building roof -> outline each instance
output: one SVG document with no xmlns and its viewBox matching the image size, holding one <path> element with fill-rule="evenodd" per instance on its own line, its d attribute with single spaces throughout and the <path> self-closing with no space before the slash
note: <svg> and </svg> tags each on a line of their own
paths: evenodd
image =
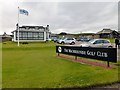
<svg viewBox="0 0 120 90">
<path fill-rule="evenodd" d="M 12 37 L 10 35 L 6 34 L 6 33 L 5 31 L 3 35 L 0 35 L 0 37 Z"/>
<path fill-rule="evenodd" d="M 36 28 L 41 29 L 41 28 L 45 29 L 45 27 L 41 26 L 23 26 L 18 28 Z"/>
<path fill-rule="evenodd" d="M 113 31 L 117 32 L 117 31 L 109 29 L 104 29 L 96 33 L 99 34 L 109 34 L 113 32 Z"/>
<path fill-rule="evenodd" d="M 20 28 L 20 32 L 23 27 L 23 30 L 22 31 L 32 31 L 36 32 L 37 31 L 41 31 L 38 29 L 42 29 L 48 32 L 49 30 L 49 25 L 46 26 L 48 27 L 40 26 L 22 26 L 18 28 Z M 12 31 L 12 33 L 16 31 L 17 31 L 17 24 L 16 26 L 16 30 Z M 31 30 L 34 29 L 36 30 Z"/>
<path fill-rule="evenodd" d="M 117 32 L 120 34 L 120 31 Z"/>
</svg>

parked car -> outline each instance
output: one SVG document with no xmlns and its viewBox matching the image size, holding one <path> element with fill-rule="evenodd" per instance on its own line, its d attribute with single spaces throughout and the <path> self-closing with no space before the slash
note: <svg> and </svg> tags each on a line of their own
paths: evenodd
<svg viewBox="0 0 120 90">
<path fill-rule="evenodd" d="M 53 38 L 52 41 L 56 42 L 61 38 Z"/>
<path fill-rule="evenodd" d="M 48 38 L 50 39 L 45 40 L 48 41 L 52 41 L 52 39 Z"/>
<path fill-rule="evenodd" d="M 92 39 L 85 37 L 79 37 L 81 38 L 77 39 L 77 41 L 86 42 L 88 42 Z"/>
<path fill-rule="evenodd" d="M 57 42 L 57 43 L 62 44 L 71 44 L 71 45 L 75 44 L 76 41 L 75 38 L 61 38 L 63 39 L 59 39 Z"/>
<path fill-rule="evenodd" d="M 109 40 L 103 39 L 93 39 L 89 41 L 90 42 L 80 44 L 81 47 L 99 47 L 108 48 L 112 48 L 113 47 Z"/>
</svg>

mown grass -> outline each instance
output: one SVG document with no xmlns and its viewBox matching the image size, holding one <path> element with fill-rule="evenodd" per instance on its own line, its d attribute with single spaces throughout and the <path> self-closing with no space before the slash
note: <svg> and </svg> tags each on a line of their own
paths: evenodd
<svg viewBox="0 0 120 90">
<path fill-rule="evenodd" d="M 104 69 L 106 68 L 92 66 L 78 63 L 70 61 L 65 59 L 57 58 L 55 50 L 56 43 L 55 45 L 53 42 L 43 43 L 30 43 L 26 45 L 20 45 L 20 47 L 17 46 L 17 43 L 9 42 L 7 42 L 3 44 L 2 51 L 2 75 L 2 84 L 3 88 L 54 88 L 73 87 L 86 87 L 94 85 L 110 83 L 117 82 L 118 80 L 118 69 Z"/>
<path fill-rule="evenodd" d="M 106 39 L 110 40 L 110 41 L 113 45 L 115 43 L 115 39 L 113 38 L 108 38 Z"/>
</svg>

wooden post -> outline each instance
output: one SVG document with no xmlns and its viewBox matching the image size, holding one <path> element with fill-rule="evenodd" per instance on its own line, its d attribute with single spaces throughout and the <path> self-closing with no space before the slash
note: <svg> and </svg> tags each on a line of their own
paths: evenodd
<svg viewBox="0 0 120 90">
<path fill-rule="evenodd" d="M 107 62 L 107 66 L 110 67 L 109 62 L 108 60 Z"/>
<path fill-rule="evenodd" d="M 77 56 L 75 56 L 75 60 L 77 60 Z"/>
<path fill-rule="evenodd" d="M 59 52 L 58 55 L 59 56 L 60 56 Z"/>
</svg>

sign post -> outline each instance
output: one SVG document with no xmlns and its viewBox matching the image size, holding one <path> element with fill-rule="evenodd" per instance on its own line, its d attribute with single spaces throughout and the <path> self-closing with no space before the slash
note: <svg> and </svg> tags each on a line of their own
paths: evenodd
<svg viewBox="0 0 120 90">
<path fill-rule="evenodd" d="M 59 57 L 59 52 L 58 55 Z"/>
<path fill-rule="evenodd" d="M 75 56 L 75 60 L 77 60 L 77 56 Z"/>
</svg>

